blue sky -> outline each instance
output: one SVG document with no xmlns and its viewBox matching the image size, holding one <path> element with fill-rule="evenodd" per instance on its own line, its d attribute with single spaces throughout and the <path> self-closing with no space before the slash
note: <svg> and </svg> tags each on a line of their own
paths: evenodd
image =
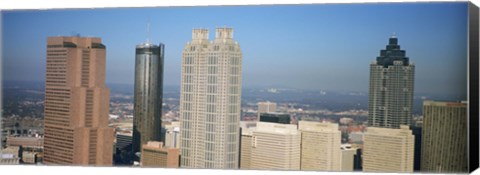
<svg viewBox="0 0 480 175">
<path fill-rule="evenodd" d="M 181 54 L 183 47 L 191 38 L 191 29 L 196 28 L 210 28 L 210 39 L 214 38 L 214 27 L 228 26 L 234 28 L 234 37 L 240 44 L 243 54 L 243 87 L 281 87 L 346 91 L 368 91 L 369 65 L 379 54 L 380 49 L 384 49 L 391 34 L 395 32 L 399 39 L 399 43 L 416 66 L 415 91 L 422 93 L 426 92 L 456 94 L 466 94 L 467 24 L 467 2 L 459 3 L 426 3 L 338 4 L 254 6 L 192 7 L 135 8 L 116 8 L 106 9 L 3 11 L 2 17 L 3 63 L 2 72 L 4 80 L 32 80 L 45 81 L 46 39 L 50 36 L 61 36 L 79 33 L 83 36 L 101 37 L 107 48 L 107 83 L 133 84 L 135 45 L 144 42 L 147 36 L 146 31 L 147 21 L 151 23 L 150 41 L 165 43 L 165 85 L 180 85 Z"/>
</svg>

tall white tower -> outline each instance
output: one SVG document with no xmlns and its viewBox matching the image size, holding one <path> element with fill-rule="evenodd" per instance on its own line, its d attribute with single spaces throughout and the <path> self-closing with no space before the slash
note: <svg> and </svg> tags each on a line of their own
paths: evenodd
<svg viewBox="0 0 480 175">
<path fill-rule="evenodd" d="M 182 64 L 181 93 L 180 105 L 181 139 L 181 166 L 191 168 L 205 168 L 238 169 L 240 107 L 242 72 L 242 55 L 239 44 L 233 40 L 233 29 L 224 27 L 222 28 L 217 28 L 215 34 L 215 38 L 212 42 L 208 40 L 209 33 L 208 29 L 193 29 L 192 36 L 192 41 L 187 43 L 183 51 Z"/>
</svg>

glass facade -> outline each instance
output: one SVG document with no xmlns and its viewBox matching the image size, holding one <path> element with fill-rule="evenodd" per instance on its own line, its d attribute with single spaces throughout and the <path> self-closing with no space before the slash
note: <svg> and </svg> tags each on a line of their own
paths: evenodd
<svg viewBox="0 0 480 175">
<path fill-rule="evenodd" d="M 149 141 L 160 141 L 161 133 L 161 112 L 162 104 L 163 82 L 164 60 L 164 45 L 162 44 L 157 45 L 147 43 L 136 46 L 135 73 L 134 96 L 134 114 L 133 137 L 133 153 L 140 152 L 141 148 L 141 145 L 145 144 Z"/>
</svg>

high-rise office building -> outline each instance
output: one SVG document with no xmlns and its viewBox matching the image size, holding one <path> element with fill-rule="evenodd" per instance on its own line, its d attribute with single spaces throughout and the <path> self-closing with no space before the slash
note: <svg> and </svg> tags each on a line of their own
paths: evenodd
<svg viewBox="0 0 480 175">
<path fill-rule="evenodd" d="M 308 121 L 299 121 L 298 129 L 301 131 L 301 170 L 311 170 L 334 171 L 341 171 L 341 159 L 342 155 L 340 147 L 341 147 L 341 132 L 339 131 L 338 124 L 330 123 L 324 123 Z"/>
<path fill-rule="evenodd" d="M 292 124 L 283 124 L 264 122 L 258 122 L 256 128 L 252 132 L 250 163 L 250 169 L 269 170 L 300 170 L 301 148 L 301 133 L 297 130 L 297 126 Z"/>
<path fill-rule="evenodd" d="M 134 114 L 133 137 L 133 153 L 140 152 L 141 146 L 147 143 L 147 141 L 161 141 L 161 116 L 163 85 L 164 51 L 164 45 L 162 44 L 157 45 L 147 42 L 136 46 L 135 71 L 134 96 Z"/>
<path fill-rule="evenodd" d="M 207 29 L 194 29 L 192 33 L 192 41 L 187 43 L 183 51 L 182 64 L 180 110 L 180 118 L 181 126 L 180 130 L 181 138 L 181 161 L 182 167 L 197 168 L 208 168 L 237 169 L 238 167 L 240 108 L 242 76 L 242 55 L 239 44 L 233 38 L 233 28 L 216 28 L 215 37 L 214 41 L 209 41 L 208 37 L 209 33 Z"/>
<path fill-rule="evenodd" d="M 253 136 L 252 133 L 254 129 L 254 127 L 250 128 L 242 127 L 241 129 L 242 133 L 241 134 L 240 158 L 240 169 L 251 169 L 251 157 Z"/>
<path fill-rule="evenodd" d="M 468 131 L 467 102 L 450 102 L 428 101 L 424 101 L 423 106 L 422 148 L 421 167 L 421 172 L 453 173 L 463 173 L 468 172 Z"/>
<path fill-rule="evenodd" d="M 369 104 L 368 122 L 368 126 L 376 127 L 395 128 L 399 128 L 400 125 L 410 125 L 413 100 L 414 80 L 414 66 L 406 56 L 405 51 L 400 49 L 400 45 L 398 45 L 398 40 L 396 36 L 389 37 L 389 44 L 387 45 L 385 50 L 380 50 L 380 55 L 370 66 Z"/>
<path fill-rule="evenodd" d="M 144 167 L 153 167 L 174 168 L 178 168 L 179 166 L 179 149 L 175 148 L 164 148 L 162 142 L 152 141 L 150 141 L 146 144 L 142 146 L 141 157 L 141 166 Z"/>
<path fill-rule="evenodd" d="M 172 148 L 180 148 L 180 122 L 176 121 L 174 122 L 170 122 L 169 124 L 165 124 L 165 147 Z"/>
<path fill-rule="evenodd" d="M 277 104 L 273 102 L 267 101 L 265 102 L 259 102 L 257 103 L 258 107 L 257 114 L 258 116 L 257 117 L 259 118 L 261 114 L 266 113 L 276 112 L 276 110 Z"/>
<path fill-rule="evenodd" d="M 403 173 L 409 173 L 413 172 L 414 154 L 414 136 L 408 126 L 402 124 L 399 129 L 369 127 L 364 136 L 363 155 L 363 172 L 380 172 Z"/>
<path fill-rule="evenodd" d="M 44 156 L 43 161 L 45 164 L 86 165 L 112 165 L 112 158 L 114 130 L 108 127 L 109 111 L 109 89 L 105 86 L 106 48 L 102 43 L 100 38 L 82 37 L 49 37 L 47 43 L 46 77 L 44 111 Z"/>
</svg>

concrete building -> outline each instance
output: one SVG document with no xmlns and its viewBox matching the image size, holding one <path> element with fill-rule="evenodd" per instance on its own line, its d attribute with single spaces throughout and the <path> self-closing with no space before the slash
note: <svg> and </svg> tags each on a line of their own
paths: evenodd
<svg viewBox="0 0 480 175">
<path fill-rule="evenodd" d="M 215 32 L 215 38 L 212 42 L 208 40 L 209 32 L 207 29 L 194 29 L 192 33 L 192 41 L 187 43 L 183 51 L 182 61 L 181 84 L 180 109 L 181 159 L 182 167 L 191 168 L 207 168 L 230 169 L 237 169 L 239 164 L 238 160 L 239 154 L 239 141 L 240 133 L 239 128 L 241 104 L 242 80 L 242 55 L 239 44 L 233 38 L 233 29 L 224 27 L 222 28 L 217 28 Z"/>
<path fill-rule="evenodd" d="M 263 113 L 267 113 L 276 112 L 276 110 L 277 104 L 273 102 L 267 101 L 265 102 L 259 102 L 257 103 L 258 107 L 258 119 L 259 119 L 261 114 Z"/>
<path fill-rule="evenodd" d="M 349 143 L 352 143 L 359 144 L 363 143 L 363 140 L 364 132 L 358 131 L 357 132 L 353 132 L 349 133 Z"/>
<path fill-rule="evenodd" d="M 450 102 L 428 101 L 424 101 L 423 106 L 422 148 L 421 171 L 431 173 L 467 173 L 469 164 L 468 159 L 468 127 L 467 102 Z"/>
<path fill-rule="evenodd" d="M 116 150 L 122 151 L 120 150 L 128 151 L 132 151 L 130 150 L 125 150 L 132 146 L 133 134 L 129 132 L 125 133 L 121 132 L 117 132 L 116 135 L 116 141 L 115 146 Z"/>
<path fill-rule="evenodd" d="M 43 149 L 43 137 L 21 137 L 7 136 L 6 139 L 6 143 L 7 147 L 12 146 L 21 146 L 24 148 Z"/>
<path fill-rule="evenodd" d="M 301 170 L 309 170 L 332 171 L 340 171 L 342 165 L 341 163 L 342 153 L 340 148 L 341 144 L 341 132 L 339 131 L 338 124 L 334 123 L 324 123 L 308 121 L 299 121 L 298 127 L 301 132 Z"/>
<path fill-rule="evenodd" d="M 387 45 L 385 50 L 380 50 L 380 55 L 370 66 L 369 102 L 368 126 L 374 127 L 397 128 L 401 125 L 410 125 L 412 120 L 411 112 L 412 112 L 414 81 L 414 66 L 405 55 L 405 51 L 400 49 L 400 45 L 398 45 L 398 40 L 396 36 L 389 37 L 389 44 Z"/>
<path fill-rule="evenodd" d="M 240 169 L 251 169 L 251 161 L 252 147 L 253 133 L 252 133 L 255 128 L 255 127 L 242 127 L 241 130 L 242 130 L 241 137 L 240 142 L 241 140 L 240 151 Z M 255 125 L 256 126 L 256 122 Z"/>
<path fill-rule="evenodd" d="M 20 159 L 19 157 L 14 155 L 15 154 L 5 153 L 0 153 L 0 165 L 19 165 L 20 163 Z"/>
<path fill-rule="evenodd" d="M 112 158 L 114 130 L 108 127 L 109 111 L 109 90 L 105 85 L 106 47 L 102 43 L 100 38 L 84 37 L 49 37 L 47 43 L 47 50 L 44 113 L 45 132 L 44 139 L 44 164 L 51 164 L 76 165 L 96 165 L 101 166 L 112 165 Z"/>
<path fill-rule="evenodd" d="M 354 158 L 357 153 L 357 149 L 352 147 L 351 145 L 342 145 L 341 148 L 341 155 L 342 153 L 341 160 L 341 171 L 351 172 L 354 171 Z"/>
<path fill-rule="evenodd" d="M 367 132 L 365 132 L 363 150 L 363 171 L 366 172 L 399 173 L 413 173 L 414 153 L 414 136 L 408 126 L 403 125 L 398 129 L 369 127 Z"/>
<path fill-rule="evenodd" d="M 269 122 L 285 124 L 289 124 L 291 123 L 291 119 L 289 114 L 281 113 L 271 112 L 267 112 L 269 113 L 263 113 L 259 115 L 259 120 L 257 121 L 264 122 Z"/>
<path fill-rule="evenodd" d="M 150 141 L 146 144 L 142 146 L 141 157 L 141 166 L 144 167 L 153 167 L 174 168 L 178 168 L 179 166 L 179 149 L 175 148 L 164 148 L 162 142 Z"/>
<path fill-rule="evenodd" d="M 22 162 L 26 164 L 36 164 L 37 162 L 37 153 L 35 152 L 23 151 L 22 154 Z"/>
<path fill-rule="evenodd" d="M 177 148 L 179 149 L 181 144 L 180 141 L 180 122 L 171 122 L 170 124 L 166 124 L 165 127 L 166 131 L 165 136 L 165 147 L 172 148 Z"/>
<path fill-rule="evenodd" d="M 267 170 L 300 170 L 301 148 L 301 134 L 296 125 L 288 124 L 282 124 L 263 122 L 258 122 L 256 128 L 252 132 L 250 164 L 250 169 Z"/>
<path fill-rule="evenodd" d="M 164 61 L 164 45 L 160 43 L 159 45 L 152 44 L 148 42 L 136 46 L 135 59 L 135 72 L 134 95 L 134 110 L 133 133 L 133 153 L 140 152 L 141 146 L 147 143 L 147 141 L 161 141 L 161 126 L 163 83 Z"/>
</svg>

